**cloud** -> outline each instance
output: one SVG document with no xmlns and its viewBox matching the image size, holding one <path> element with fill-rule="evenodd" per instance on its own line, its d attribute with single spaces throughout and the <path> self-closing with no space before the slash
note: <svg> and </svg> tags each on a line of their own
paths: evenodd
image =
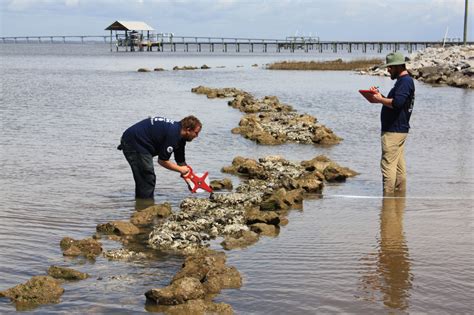
<svg viewBox="0 0 474 315">
<path fill-rule="evenodd" d="M 116 20 L 142 20 L 161 31 L 184 35 L 209 36 L 282 38 L 294 34 L 297 29 L 300 34 L 315 34 L 326 40 L 363 40 L 367 39 L 380 40 L 400 39 L 411 40 L 415 38 L 422 40 L 439 39 L 448 25 L 455 37 L 461 32 L 464 13 L 464 0 L 394 0 L 390 1 L 368 0 L 213 0 L 0 0 L 1 5 L 3 33 L 10 32 L 22 32 L 47 32 L 46 19 L 49 27 L 56 20 L 64 32 L 98 34 L 109 24 Z M 96 23 L 80 23 L 81 20 L 94 21 Z M 96 27 L 102 23 L 104 27 Z"/>
</svg>

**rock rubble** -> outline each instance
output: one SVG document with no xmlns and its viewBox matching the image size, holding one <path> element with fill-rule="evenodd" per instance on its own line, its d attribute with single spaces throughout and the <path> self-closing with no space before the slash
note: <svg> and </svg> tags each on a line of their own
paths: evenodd
<svg viewBox="0 0 474 315">
<path fill-rule="evenodd" d="M 238 186 L 234 192 L 213 194 L 210 198 L 185 198 L 180 206 L 180 211 L 172 214 L 163 224 L 157 225 L 149 235 L 149 245 L 160 250 L 170 250 L 191 253 L 209 245 L 210 240 L 220 237 L 224 238 L 223 248 L 233 248 L 237 246 L 245 246 L 247 238 L 249 243 L 253 243 L 258 239 L 258 235 L 278 235 L 279 224 L 284 211 L 294 208 L 301 208 L 305 194 L 313 193 L 320 193 L 323 187 L 323 181 L 344 181 L 347 177 L 356 176 L 356 172 L 343 167 L 323 156 L 299 163 L 294 163 L 277 156 L 269 156 L 256 160 L 236 156 L 231 165 L 223 168 L 222 172 L 238 175 L 245 177 L 245 181 Z"/>
<path fill-rule="evenodd" d="M 469 46 L 451 46 L 443 48 L 430 47 L 409 56 L 407 63 L 407 68 L 411 76 L 421 81 L 432 84 L 439 84 L 465 88 L 474 88 L 474 45 Z M 379 75 L 388 76 L 387 70 L 374 67 L 366 71 L 360 71 L 359 74 Z"/>
</svg>

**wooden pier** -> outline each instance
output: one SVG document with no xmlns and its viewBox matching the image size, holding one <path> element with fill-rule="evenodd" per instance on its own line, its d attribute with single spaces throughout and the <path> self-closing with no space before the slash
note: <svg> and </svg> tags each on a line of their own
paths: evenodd
<svg viewBox="0 0 474 315">
<path fill-rule="evenodd" d="M 0 43 L 6 44 L 11 43 L 17 44 L 26 43 L 76 43 L 80 44 L 97 43 L 111 44 L 109 49 L 119 51 L 143 51 L 174 52 L 239 53 L 277 53 L 288 52 L 293 53 L 297 52 L 312 53 L 351 53 L 355 52 L 362 53 L 380 53 L 388 51 L 407 51 L 408 53 L 428 47 L 443 46 L 443 41 L 320 41 L 316 39 L 293 38 L 279 39 L 208 37 L 161 35 L 148 36 L 143 36 L 122 38 L 103 35 L 88 35 L 66 36 L 61 35 L 47 36 L 20 36 L 0 37 Z M 463 45 L 461 41 L 444 42 L 444 46 Z M 467 42 L 468 46 L 474 44 L 473 42 Z"/>
</svg>

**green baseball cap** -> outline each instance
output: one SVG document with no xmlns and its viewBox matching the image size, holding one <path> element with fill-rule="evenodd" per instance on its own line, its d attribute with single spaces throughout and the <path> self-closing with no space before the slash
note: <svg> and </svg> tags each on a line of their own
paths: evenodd
<svg viewBox="0 0 474 315">
<path fill-rule="evenodd" d="M 391 53 L 386 56 L 386 63 L 380 66 L 380 68 L 385 68 L 389 66 L 402 65 L 406 63 L 405 60 L 405 58 L 402 53 L 398 52 L 393 52 L 395 53 Z"/>
</svg>

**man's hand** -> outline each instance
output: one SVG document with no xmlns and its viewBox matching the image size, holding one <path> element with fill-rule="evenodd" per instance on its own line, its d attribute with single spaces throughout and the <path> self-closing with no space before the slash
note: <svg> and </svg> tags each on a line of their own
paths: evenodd
<svg viewBox="0 0 474 315">
<path fill-rule="evenodd" d="M 185 177 L 190 172 L 190 168 L 187 166 L 181 166 L 179 172 L 180 172 L 182 177 Z"/>
</svg>

